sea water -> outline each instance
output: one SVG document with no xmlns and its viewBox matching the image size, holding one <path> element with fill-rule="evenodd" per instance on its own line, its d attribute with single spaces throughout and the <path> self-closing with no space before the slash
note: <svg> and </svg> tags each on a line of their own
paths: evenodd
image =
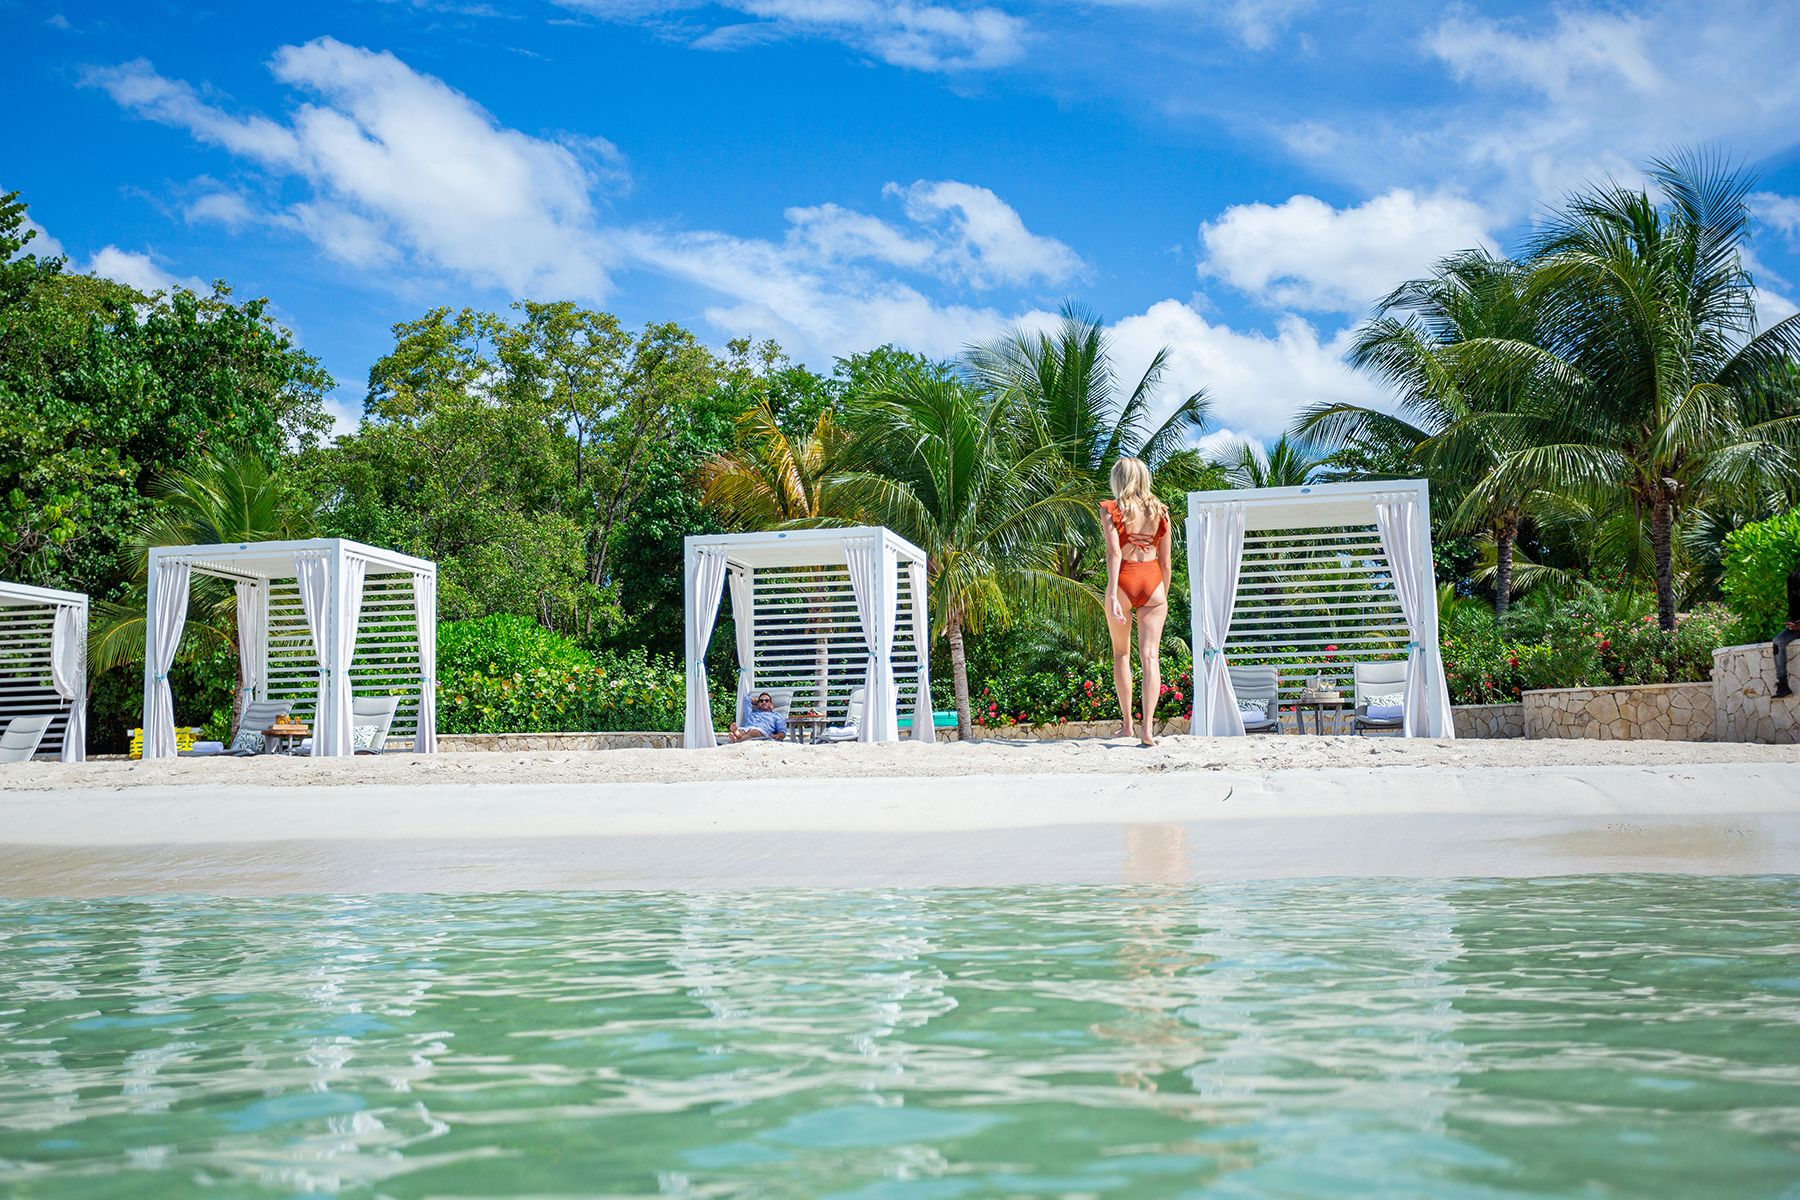
<svg viewBox="0 0 1800 1200">
<path fill-rule="evenodd" d="M 1528 881 L 1328 881 L 1005 889 L 0 902 L 0 1195 L 12 1197 L 304 1196 L 1219 1197 L 1794 1196 L 1800 1188 L 1800 879 L 1612 876 Z"/>
</svg>

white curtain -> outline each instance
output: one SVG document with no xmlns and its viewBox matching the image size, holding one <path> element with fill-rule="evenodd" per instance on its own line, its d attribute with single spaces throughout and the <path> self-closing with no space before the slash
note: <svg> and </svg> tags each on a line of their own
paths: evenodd
<svg viewBox="0 0 1800 1200">
<path fill-rule="evenodd" d="M 752 685 L 752 673 L 754 653 L 753 627 L 753 582 L 748 569 L 740 567 L 727 571 L 734 623 L 736 651 L 739 666 L 735 713 L 739 722 L 746 718 L 748 692 Z"/>
<path fill-rule="evenodd" d="M 727 561 L 724 550 L 716 548 L 702 548 L 690 552 L 686 564 L 685 604 L 686 708 L 684 743 L 688 748 L 709 748 L 717 745 L 710 705 L 705 658 L 725 584 Z"/>
<path fill-rule="evenodd" d="M 1204 506 L 1195 513 L 1189 543 L 1190 589 L 1195 627 L 1199 693 L 1193 708 L 1191 728 L 1194 734 L 1244 736 L 1245 729 L 1224 653 L 1233 615 L 1245 533 L 1246 509 L 1240 502 Z"/>
<path fill-rule="evenodd" d="M 913 740 L 934 743 L 935 735 L 929 673 L 929 657 L 932 644 L 930 634 L 930 612 L 926 587 L 925 565 L 917 560 L 907 563 L 913 607 L 912 618 L 913 630 L 918 656 L 918 682 L 913 715 Z"/>
<path fill-rule="evenodd" d="M 321 755 L 325 729 L 330 717 L 329 690 L 330 684 L 328 619 L 331 581 L 329 556 L 321 552 L 303 552 L 295 555 L 296 583 L 312 645 L 318 674 L 313 723 L 313 756 Z"/>
<path fill-rule="evenodd" d="M 1443 671 L 1439 643 L 1435 583 L 1428 535 L 1416 497 L 1405 492 L 1376 495 L 1374 505 L 1377 527 L 1393 576 L 1396 595 L 1409 629 L 1407 678 L 1404 689 L 1403 732 L 1406 736 L 1454 737 L 1447 686 Z"/>
<path fill-rule="evenodd" d="M 436 727 L 436 609 L 435 576 L 426 572 L 415 572 L 412 577 L 420 677 L 420 690 L 414 748 L 418 753 L 435 753 L 437 748 Z"/>
<path fill-rule="evenodd" d="M 152 612 L 147 633 L 147 671 L 142 752 L 145 759 L 176 756 L 176 743 L 172 694 L 167 678 L 180 641 L 189 600 L 190 566 L 186 561 L 163 560 L 158 563 L 154 584 Z"/>
<path fill-rule="evenodd" d="M 882 537 L 848 543 L 844 550 L 868 656 L 865 673 L 865 706 L 857 740 L 868 742 L 889 742 L 897 740 L 896 688 L 891 651 L 897 619 L 897 551 Z"/>
<path fill-rule="evenodd" d="M 85 657 L 86 630 L 85 607 L 72 604 L 58 604 L 54 617 L 51 654 L 52 682 L 67 711 L 61 758 L 64 763 L 85 761 L 86 690 L 85 685 L 86 666 Z"/>
<path fill-rule="evenodd" d="M 341 615 L 337 626 L 335 654 L 331 666 L 331 720 L 315 729 L 313 756 L 350 756 L 354 754 L 353 731 L 353 690 L 350 671 L 356 649 L 367 566 L 366 560 L 353 554 L 340 554 L 339 559 L 339 577 L 337 584 Z"/>
<path fill-rule="evenodd" d="M 263 620 L 261 583 L 243 581 L 235 585 L 237 644 L 240 662 L 242 702 L 246 707 L 253 698 L 256 688 L 263 683 L 267 654 L 267 631 Z"/>
</svg>

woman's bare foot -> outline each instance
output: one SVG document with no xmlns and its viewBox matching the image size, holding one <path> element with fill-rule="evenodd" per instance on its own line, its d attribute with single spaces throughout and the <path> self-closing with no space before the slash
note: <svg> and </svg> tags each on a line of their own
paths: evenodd
<svg viewBox="0 0 1800 1200">
<path fill-rule="evenodd" d="M 1146 748 L 1154 748 L 1157 744 L 1152 736 L 1147 732 L 1140 737 L 1140 745 Z"/>
<path fill-rule="evenodd" d="M 1133 727 L 1130 723 L 1123 723 L 1115 737 L 1128 739 L 1137 736 Z"/>
</svg>

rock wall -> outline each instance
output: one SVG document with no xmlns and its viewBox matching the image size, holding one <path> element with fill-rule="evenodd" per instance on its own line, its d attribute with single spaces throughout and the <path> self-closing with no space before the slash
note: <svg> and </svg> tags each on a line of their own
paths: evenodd
<svg viewBox="0 0 1800 1200">
<path fill-rule="evenodd" d="M 1523 738 L 1527 736 L 1524 706 L 1520 703 L 1453 706 L 1453 727 L 1458 738 Z"/>
<path fill-rule="evenodd" d="M 1649 739 L 1687 741 L 1713 741 L 1715 727 L 1713 684 L 1699 682 L 1624 687 L 1556 689 L 1525 692 L 1522 699 L 1526 736 L 1533 738 L 1588 738 L 1600 740 Z"/>
<path fill-rule="evenodd" d="M 1775 661 L 1769 642 L 1721 648 L 1715 651 L 1712 688 L 1715 704 L 1715 724 L 1720 741 L 1800 744 L 1800 696 L 1775 699 Z M 1788 646 L 1790 682 L 1800 686 L 1800 642 Z"/>
</svg>

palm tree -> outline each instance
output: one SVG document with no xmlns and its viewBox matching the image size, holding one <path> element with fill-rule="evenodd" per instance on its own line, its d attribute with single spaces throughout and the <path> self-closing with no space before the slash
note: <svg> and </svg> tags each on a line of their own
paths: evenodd
<svg viewBox="0 0 1800 1200">
<path fill-rule="evenodd" d="M 1480 502 L 1538 483 L 1647 525 L 1660 626 L 1674 630 L 1676 531 L 1683 517 L 1711 498 L 1770 489 L 1800 471 L 1800 417 L 1787 381 L 1800 348 L 1800 315 L 1756 331 L 1753 283 L 1739 249 L 1747 234 L 1747 177 L 1700 156 L 1655 162 L 1650 173 L 1662 196 L 1609 183 L 1576 196 L 1534 242 L 1527 298 L 1540 312 L 1542 344 L 1507 337 L 1469 343 L 1468 358 L 1501 381 L 1529 381 L 1517 410 L 1499 420 L 1511 445 L 1471 495 Z"/>
<path fill-rule="evenodd" d="M 738 446 L 705 462 L 700 472 L 706 500 L 730 519 L 750 528 L 772 528 L 818 523 L 833 518 L 849 518 L 854 515 L 835 478 L 842 469 L 849 440 L 829 409 L 822 412 L 804 437 L 795 438 L 783 429 L 771 404 L 765 399 L 739 420 Z"/>
<path fill-rule="evenodd" d="M 312 516 L 261 458 L 246 449 L 226 457 L 203 460 L 196 468 L 162 477 L 151 491 L 159 503 L 133 533 L 131 594 L 125 601 L 94 604 L 96 619 L 90 642 L 90 663 L 95 674 L 142 662 L 145 645 L 145 589 L 149 548 L 158 546 L 200 545 L 288 539 L 308 536 L 313 528 Z M 184 629 L 185 658 L 205 649 L 236 648 L 235 591 L 229 584 L 208 575 L 194 579 L 195 611 Z M 247 678 L 240 660 L 237 703 L 241 703 Z"/>
<path fill-rule="evenodd" d="M 1120 394 L 1103 326 L 1095 317 L 1066 306 L 1053 332 L 1017 329 L 966 352 L 965 361 L 974 383 L 1013 406 L 1021 423 L 1043 444 L 1056 447 L 1069 472 L 1086 486 L 1093 502 L 1108 494 L 1110 469 L 1120 457 L 1140 457 L 1156 473 L 1159 489 L 1185 491 L 1212 481 L 1207 462 L 1191 444 L 1211 423 L 1210 401 L 1202 389 L 1179 400 L 1170 414 L 1152 429 L 1152 413 L 1167 366 L 1169 349 L 1159 349 L 1128 394 Z M 1084 553 L 1100 543 L 1097 511 L 1089 513 L 1059 557 L 1058 571 L 1071 579 L 1081 577 Z"/>
<path fill-rule="evenodd" d="M 1283 434 L 1264 453 L 1251 441 L 1238 441 L 1227 448 L 1214 462 L 1215 468 L 1223 473 L 1228 486 L 1235 488 L 1269 488 L 1302 486 L 1316 482 L 1327 463 L 1326 459 L 1312 456 L 1305 445 Z"/>
<path fill-rule="evenodd" d="M 1515 410 L 1520 400 L 1517 381 L 1471 371 L 1459 362 L 1463 346 L 1474 340 L 1501 339 L 1540 344 L 1540 320 L 1527 295 L 1528 273 L 1513 261 L 1476 249 L 1442 259 L 1430 277 L 1405 283 L 1382 301 L 1375 316 L 1358 330 L 1347 361 L 1392 385 L 1400 395 L 1397 414 L 1348 403 L 1319 404 L 1304 411 L 1293 426 L 1295 435 L 1332 452 L 1354 449 L 1377 458 L 1411 463 L 1430 477 L 1438 494 L 1458 503 L 1450 520 L 1454 528 L 1482 528 L 1493 543 L 1495 612 L 1504 615 L 1511 602 L 1516 543 L 1537 491 L 1528 479 L 1484 492 L 1481 503 L 1470 505 L 1468 482 L 1488 475 L 1509 447 L 1503 440 L 1506 427 L 1487 418 Z"/>
<path fill-rule="evenodd" d="M 837 481 L 862 510 L 927 551 L 933 625 L 949 642 L 959 728 L 964 739 L 972 734 L 964 636 L 987 625 L 1006 626 L 1024 604 L 1072 615 L 1096 604 L 1090 590 L 1056 572 L 1055 551 L 1088 509 L 1087 488 L 1067 474 L 1060 447 L 1021 435 L 1012 406 L 961 380 L 908 368 L 879 379 L 856 407 L 856 468 Z"/>
</svg>

